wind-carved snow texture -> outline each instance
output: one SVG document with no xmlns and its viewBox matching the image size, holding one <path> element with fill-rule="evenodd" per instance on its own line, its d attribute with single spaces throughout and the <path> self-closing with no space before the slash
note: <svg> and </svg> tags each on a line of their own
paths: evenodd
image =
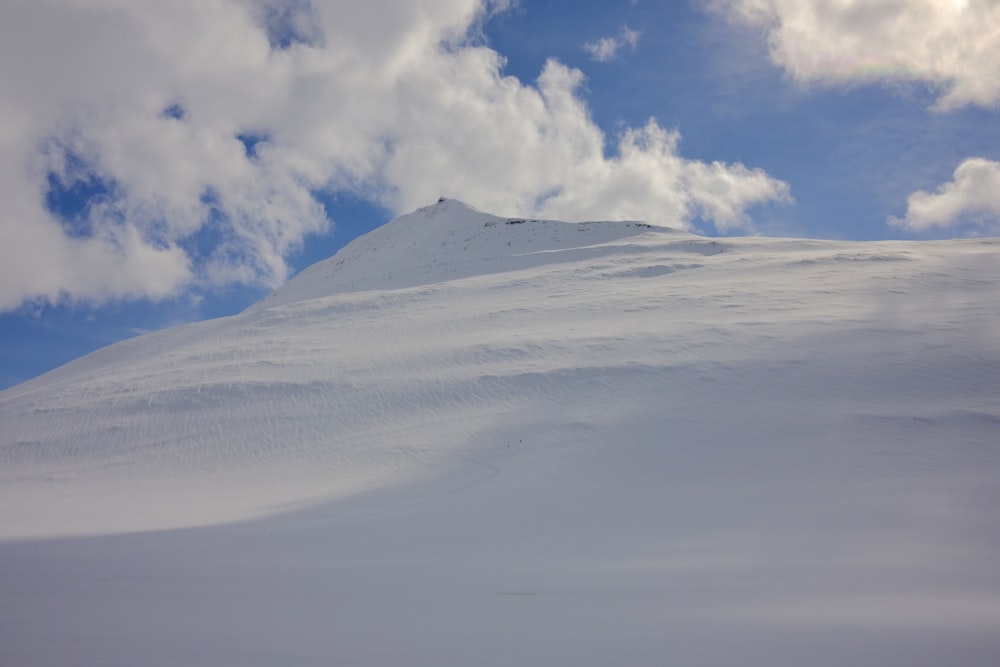
<svg viewBox="0 0 1000 667">
<path fill-rule="evenodd" d="M 425 665 L 983 665 L 1000 665 L 1000 263 L 996 239 L 867 243 L 757 238 L 711 239 L 635 222 L 568 223 L 495 217 L 448 199 L 390 223 L 347 246 L 242 314 L 125 340 L 0 395 L 0 664 Z"/>
</svg>

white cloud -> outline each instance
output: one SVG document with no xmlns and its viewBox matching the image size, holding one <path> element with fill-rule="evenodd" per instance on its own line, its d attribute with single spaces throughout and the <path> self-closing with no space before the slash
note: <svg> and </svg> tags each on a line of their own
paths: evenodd
<svg viewBox="0 0 1000 667">
<path fill-rule="evenodd" d="M 714 7 L 741 21 L 767 30 L 771 59 L 800 83 L 846 84 L 876 82 L 917 81 L 929 84 L 941 92 L 935 108 L 944 111 L 970 105 L 995 108 L 1000 102 L 1000 2 L 988 0 L 711 0 Z"/>
<path fill-rule="evenodd" d="M 933 193 L 918 191 L 908 197 L 906 214 L 902 219 L 890 218 L 890 224 L 915 232 L 925 232 L 937 228 L 947 229 L 967 226 L 990 233 L 1000 232 L 1000 162 L 979 158 L 970 158 L 963 161 L 955 170 L 952 181 L 943 184 Z"/>
<path fill-rule="evenodd" d="M 593 60 L 603 63 L 613 60 L 621 50 L 627 47 L 634 51 L 637 47 L 641 32 L 629 28 L 627 25 L 621 28 L 618 35 L 599 39 L 595 41 L 585 43 L 583 48 L 590 54 Z"/>
<path fill-rule="evenodd" d="M 275 285 L 287 277 L 285 258 L 308 234 L 325 230 L 329 222 L 314 196 L 317 191 L 348 191 L 401 214 L 446 194 L 493 211 L 572 218 L 643 217 L 687 227 L 698 216 L 722 229 L 748 225 L 746 207 L 787 197 L 787 186 L 756 169 L 688 161 L 678 155 L 678 135 L 655 124 L 623 133 L 615 156 L 605 155 L 605 139 L 578 93 L 583 74 L 552 61 L 533 85 L 502 75 L 503 57 L 474 40 L 483 20 L 513 4 L 508 0 L 381 0 L 361 4 L 347 0 L 39 0 L 0 6 L 0 217 L 0 311 L 31 300 L 101 302 L 113 299 L 174 297 L 193 285 L 212 287 L 236 282 Z M 76 220 L 62 218 L 57 199 L 94 195 Z"/>
<path fill-rule="evenodd" d="M 411 111 L 401 115 L 396 124 L 403 136 L 420 136 L 421 140 L 400 141 L 387 161 L 386 176 L 396 189 L 388 204 L 396 210 L 409 210 L 427 202 L 432 192 L 463 199 L 485 210 L 513 215 L 530 214 L 568 220 L 613 218 L 648 220 L 685 228 L 698 215 L 724 230 L 748 224 L 744 209 L 757 203 L 788 199 L 788 186 L 758 170 L 751 171 L 740 165 L 707 164 L 682 158 L 678 151 L 679 133 L 665 131 L 652 119 L 644 128 L 628 130 L 619 140 L 617 156 L 605 157 L 605 137 L 593 123 L 583 102 L 575 93 L 583 74 L 554 61 L 548 61 L 535 87 L 526 87 L 511 79 L 498 79 L 495 69 L 483 67 L 478 59 L 497 57 L 489 50 L 478 50 L 450 60 L 451 71 L 447 77 L 438 76 L 436 67 L 408 82 L 414 89 L 406 96 L 419 107 L 435 113 L 416 118 Z M 439 110 L 428 100 L 444 98 L 446 111 Z M 466 82 L 461 90 L 453 90 L 449 83 L 457 78 Z M 491 98 L 491 112 L 482 114 L 483 97 Z"/>
</svg>

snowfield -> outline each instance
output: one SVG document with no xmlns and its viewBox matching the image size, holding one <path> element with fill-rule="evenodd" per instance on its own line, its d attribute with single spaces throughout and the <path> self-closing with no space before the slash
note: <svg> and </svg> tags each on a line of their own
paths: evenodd
<svg viewBox="0 0 1000 667">
<path fill-rule="evenodd" d="M 847 242 L 761 238 L 712 239 L 637 222 L 574 223 L 499 218 L 448 199 L 398 219 L 357 240 L 240 314 L 125 340 L 0 394 L 0 665 L 432 665 L 997 666 L 1000 655 L 1000 239 L 937 242 Z"/>
</svg>

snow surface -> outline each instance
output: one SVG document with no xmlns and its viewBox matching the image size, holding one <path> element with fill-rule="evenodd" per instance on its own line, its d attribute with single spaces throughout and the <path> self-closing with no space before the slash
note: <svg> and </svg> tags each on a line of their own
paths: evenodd
<svg viewBox="0 0 1000 667">
<path fill-rule="evenodd" d="M 497 218 L 448 199 L 387 224 L 315 266 L 240 315 L 150 334 L 108 347 L 0 395 L 0 665 L 757 665 L 988 666 L 1000 663 L 1000 241 L 854 242 L 757 238 L 712 239 L 635 222 L 570 223 Z"/>
</svg>

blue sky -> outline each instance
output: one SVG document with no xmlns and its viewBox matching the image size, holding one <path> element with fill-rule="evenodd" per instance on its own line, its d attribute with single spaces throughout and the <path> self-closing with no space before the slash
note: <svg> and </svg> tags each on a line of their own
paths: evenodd
<svg viewBox="0 0 1000 667">
<path fill-rule="evenodd" d="M 216 3 L 39 0 L 0 7 L 0 195 L 7 204 L 0 214 L 0 387 L 11 386 L 116 340 L 163 327 L 238 312 L 299 271 L 380 224 L 445 194 L 494 213 L 571 219 L 639 218 L 710 234 L 756 234 L 864 240 L 944 238 L 998 234 L 1000 225 L 1000 6 L 983 0 L 798 0 L 624 1 L 391 0 L 360 4 L 341 0 L 222 0 Z"/>
</svg>

